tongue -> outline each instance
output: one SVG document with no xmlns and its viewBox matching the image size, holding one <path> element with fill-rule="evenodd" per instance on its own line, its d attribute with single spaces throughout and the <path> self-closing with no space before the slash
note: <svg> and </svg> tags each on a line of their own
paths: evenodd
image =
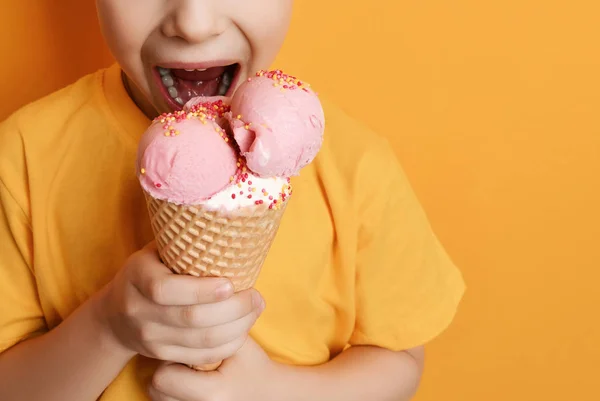
<svg viewBox="0 0 600 401">
<path fill-rule="evenodd" d="M 184 105 L 186 103 L 191 99 L 200 96 L 206 97 L 217 96 L 221 80 L 220 76 L 214 79 L 206 81 L 191 81 L 178 78 L 174 78 L 174 85 L 177 90 L 178 95 L 182 100 Z"/>
<path fill-rule="evenodd" d="M 194 97 L 210 97 L 218 95 L 218 91 L 223 75 L 226 70 L 225 66 L 209 68 L 203 71 L 194 70 L 192 71 L 187 71 L 184 69 L 172 69 L 171 72 L 174 82 L 174 86 L 177 90 L 178 97 L 182 100 L 184 104 Z"/>
</svg>

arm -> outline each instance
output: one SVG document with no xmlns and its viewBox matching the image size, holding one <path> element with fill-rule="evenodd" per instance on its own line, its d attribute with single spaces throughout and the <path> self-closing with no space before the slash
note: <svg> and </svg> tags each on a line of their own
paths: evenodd
<svg viewBox="0 0 600 401">
<path fill-rule="evenodd" d="M 190 365 L 203 365 L 228 358 L 244 344 L 247 333 L 262 310 L 262 298 L 254 289 L 233 294 L 233 285 L 226 279 L 201 278 L 174 274 L 160 262 L 156 249 L 151 245 L 132 255 L 110 283 L 76 311 L 60 325 L 46 334 L 17 345 L 0 355 L 0 401 L 95 401 L 134 355 L 139 354 L 149 358 L 174 361 Z"/>
<path fill-rule="evenodd" d="M 14 345 L 17 339 L 28 338 L 33 334 L 47 331 L 42 309 L 39 303 L 35 279 L 33 275 L 33 256 L 31 225 L 27 208 L 20 206 L 27 204 L 26 200 L 18 202 L 0 179 L 0 277 L 0 346 L 0 401 L 95 401 L 134 354 L 123 351 L 123 347 L 116 347 L 107 333 L 106 325 L 100 324 L 94 313 L 97 297 L 91 298 L 56 328 L 49 332 Z M 3 152 L 0 160 L 11 148 L 1 140 L 19 135 L 4 135 L 0 127 L 0 147 Z"/>
<path fill-rule="evenodd" d="M 94 311 L 94 304 L 97 298 L 92 298 L 55 329 L 43 335 L 21 343 L 0 354 L 0 399 L 4 401 L 95 401 L 135 354 L 126 350 L 111 339 L 105 325 L 101 324 Z"/>
<path fill-rule="evenodd" d="M 407 351 L 397 352 L 370 346 L 359 346 L 350 348 L 331 361 L 323 365 L 315 367 L 293 367 L 287 366 L 281 367 L 278 393 L 285 395 L 279 399 L 291 401 L 326 400 L 333 401 L 361 401 L 365 400 L 380 401 L 399 401 L 410 400 L 416 392 L 420 379 L 423 367 L 424 352 L 422 347 L 412 349 Z"/>
<path fill-rule="evenodd" d="M 416 391 L 423 367 L 423 347 L 414 348 L 406 351 L 398 352 L 371 346 L 363 346 L 351 347 L 329 362 L 319 366 L 307 367 L 284 365 L 271 360 L 264 351 L 253 339 L 249 338 L 239 352 L 224 362 L 217 372 L 196 372 L 182 365 L 165 363 L 155 372 L 150 390 L 150 396 L 153 401 L 181 400 L 190 401 L 209 401 L 217 399 L 256 401 L 317 401 L 321 400 L 334 401 L 409 401 Z"/>
</svg>

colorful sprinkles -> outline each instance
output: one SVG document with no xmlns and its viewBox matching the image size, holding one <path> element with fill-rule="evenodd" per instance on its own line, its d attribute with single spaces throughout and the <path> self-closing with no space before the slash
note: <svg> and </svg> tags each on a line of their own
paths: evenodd
<svg viewBox="0 0 600 401">
<path fill-rule="evenodd" d="M 225 113 L 230 112 L 230 106 L 226 104 L 221 100 L 213 102 L 202 102 L 194 105 L 190 108 L 189 113 L 193 114 L 198 113 L 204 113 L 209 112 L 207 113 L 215 114 L 219 117 L 223 117 Z"/>
<path fill-rule="evenodd" d="M 270 79 L 274 81 L 273 86 L 278 88 L 282 91 L 291 90 L 302 90 L 306 92 L 309 92 L 310 85 L 306 83 L 291 75 L 286 74 L 281 70 L 273 70 L 269 71 L 265 70 L 261 70 L 256 73 L 256 77 L 265 77 Z M 248 78 L 248 82 L 252 80 L 252 78 Z"/>
<path fill-rule="evenodd" d="M 178 136 L 182 133 L 176 128 L 176 124 L 192 118 L 196 118 L 206 125 L 208 121 L 214 121 L 216 126 L 215 131 L 227 144 L 230 140 L 225 130 L 216 123 L 217 118 L 221 118 L 226 113 L 230 110 L 229 105 L 224 104 L 222 100 L 213 102 L 202 102 L 192 106 L 189 110 L 179 110 L 169 113 L 163 113 L 154 119 L 152 123 L 162 124 L 165 137 L 174 137 Z M 146 168 L 141 168 L 140 172 L 143 176 L 146 172 Z M 159 183 L 155 183 L 155 188 L 160 188 L 163 186 Z M 232 176 L 232 181 L 234 180 Z"/>
<path fill-rule="evenodd" d="M 175 128 L 175 124 L 195 117 L 205 124 L 209 121 L 215 122 L 217 118 L 221 118 L 226 113 L 230 111 L 230 106 L 223 103 L 222 99 L 214 102 L 202 102 L 193 106 L 187 111 L 183 110 L 179 110 L 169 113 L 164 113 L 155 118 L 152 123 L 163 123 L 164 135 L 168 137 L 172 137 L 180 135 L 180 131 Z M 229 139 L 222 128 L 215 129 L 225 141 L 229 143 Z"/>
<path fill-rule="evenodd" d="M 202 102 L 194 105 L 187 110 L 180 110 L 169 113 L 164 113 L 154 119 L 152 123 L 161 123 L 166 137 L 176 137 L 182 133 L 176 128 L 176 124 L 195 117 L 205 124 L 209 121 L 215 122 L 215 131 L 226 142 L 230 142 L 227 132 L 216 123 L 217 119 L 224 117 L 225 113 L 230 112 L 230 106 L 225 104 L 221 100 L 214 102 Z M 232 200 L 242 197 L 253 200 L 255 205 L 268 205 L 268 209 L 280 209 L 293 192 L 289 177 L 277 194 L 270 194 L 264 187 L 260 190 L 254 186 L 247 169 L 244 158 L 239 157 L 237 163 L 237 172 L 230 179 L 231 184 L 236 186 L 236 193 L 230 195 Z M 267 71 L 261 70 L 255 75 L 259 77 L 265 76 L 274 81 L 274 86 L 279 87 L 283 90 L 306 90 L 309 86 L 296 78 L 285 74 L 281 70 Z M 155 183 L 155 188 L 162 188 L 161 183 Z M 141 167 L 140 173 L 145 175 L 146 169 Z M 244 128 L 250 129 L 252 123 L 247 123 Z M 237 115 L 236 119 L 241 120 L 243 115 Z"/>
<path fill-rule="evenodd" d="M 231 199 L 237 199 L 238 196 L 253 200 L 255 205 L 260 205 L 264 204 L 268 205 L 269 209 L 279 209 L 283 204 L 292 194 L 292 188 L 289 177 L 287 183 L 283 185 L 276 197 L 268 193 L 264 188 L 259 191 L 253 184 L 247 169 L 244 164 L 244 159 L 240 157 L 238 160 L 238 169 L 235 176 L 230 177 L 230 181 L 237 186 L 235 193 L 231 193 Z"/>
</svg>

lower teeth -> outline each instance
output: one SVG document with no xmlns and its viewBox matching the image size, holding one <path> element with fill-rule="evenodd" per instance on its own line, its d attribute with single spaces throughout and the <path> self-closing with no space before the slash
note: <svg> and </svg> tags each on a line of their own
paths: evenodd
<svg viewBox="0 0 600 401">
<path fill-rule="evenodd" d="M 218 93 L 219 96 L 224 96 L 229 88 L 231 84 L 231 76 L 229 72 L 224 72 L 222 81 L 219 86 Z"/>
<path fill-rule="evenodd" d="M 170 70 L 159 67 L 158 69 L 163 85 L 166 87 L 170 97 L 176 102 L 181 105 L 185 104 L 181 96 L 187 95 L 190 99 L 199 95 L 193 90 L 187 90 L 186 93 L 181 93 L 174 87 L 174 78 L 170 75 Z M 217 91 L 217 96 L 224 96 L 227 92 L 231 84 L 232 76 L 230 72 L 226 71 L 223 75 Z M 194 84 L 198 87 L 202 85 L 204 81 L 198 81 Z"/>
<path fill-rule="evenodd" d="M 162 76 L 162 82 L 164 86 L 168 88 L 174 85 L 174 81 L 171 75 L 169 74 L 165 74 L 167 75 Z"/>
</svg>

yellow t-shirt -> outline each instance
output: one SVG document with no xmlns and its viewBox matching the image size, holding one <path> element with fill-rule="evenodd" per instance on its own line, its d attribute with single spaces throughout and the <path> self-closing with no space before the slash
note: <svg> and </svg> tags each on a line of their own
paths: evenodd
<svg viewBox="0 0 600 401">
<path fill-rule="evenodd" d="M 325 102 L 326 128 L 323 148 L 315 161 L 292 180 L 294 194 L 256 286 L 269 305 L 251 332 L 273 359 L 289 364 L 310 365 L 326 362 L 349 345 L 367 344 L 398 350 L 421 345 L 438 335 L 451 322 L 464 289 L 462 277 L 434 236 L 422 210 L 388 144 Z M 126 258 L 152 239 L 145 202 L 133 169 L 138 140 L 149 122 L 129 98 L 120 79 L 120 69 L 117 65 L 85 77 L 63 90 L 21 109 L 0 126 L 0 352 L 29 337 L 53 329 L 92 294 L 111 280 Z M 134 359 L 100 398 L 104 401 L 144 400 L 144 383 L 155 365 L 141 356 Z"/>
</svg>

